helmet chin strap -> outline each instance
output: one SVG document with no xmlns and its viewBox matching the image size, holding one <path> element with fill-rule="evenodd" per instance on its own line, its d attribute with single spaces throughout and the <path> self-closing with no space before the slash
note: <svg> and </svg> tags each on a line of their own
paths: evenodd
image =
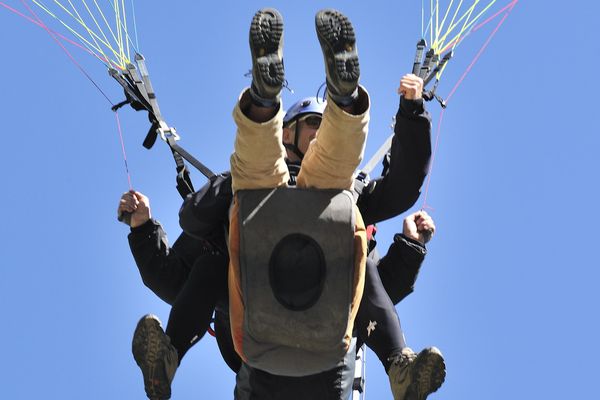
<svg viewBox="0 0 600 400">
<path fill-rule="evenodd" d="M 292 144 L 288 143 L 284 143 L 284 147 L 289 150 L 290 150 L 302 161 L 304 157 L 304 153 L 301 152 L 298 146 L 299 132 L 299 125 L 296 120 L 295 125 L 295 132 L 294 143 Z"/>
<path fill-rule="evenodd" d="M 304 155 L 295 144 L 284 143 L 284 147 L 289 150 L 291 150 L 302 162 Z"/>
</svg>

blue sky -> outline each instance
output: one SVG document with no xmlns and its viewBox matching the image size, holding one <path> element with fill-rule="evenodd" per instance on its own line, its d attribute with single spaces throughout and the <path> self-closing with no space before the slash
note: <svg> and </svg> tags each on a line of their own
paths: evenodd
<svg viewBox="0 0 600 400">
<path fill-rule="evenodd" d="M 438 227 L 414 293 L 397 307 L 410 346 L 417 349 L 436 344 L 447 358 L 447 383 L 430 399 L 539 399 L 592 398 L 599 354 L 595 338 L 600 336 L 597 317 L 599 264 L 596 258 L 599 192 L 597 183 L 599 135 L 596 97 L 600 91 L 592 70 L 600 61 L 598 43 L 586 39 L 598 36 L 595 2 L 579 8 L 521 0 L 450 102 L 445 114 L 427 202 Z M 14 399 L 144 399 L 141 375 L 130 353 L 131 336 L 139 316 L 152 311 L 166 321 L 170 309 L 143 286 L 127 245 L 128 228 L 115 220 L 116 206 L 121 193 L 128 189 L 114 116 L 107 102 L 42 30 L 0 7 L 0 34 L 4 56 L 0 68 L 0 106 L 4 136 L 0 159 L 0 214 L 3 224 L 0 243 L 0 313 L 5 325 L 0 336 L 5 347 L 0 368 L 4 397 Z M 339 8 L 351 18 L 357 31 L 363 83 L 372 96 L 372 119 L 366 155 L 370 156 L 389 134 L 389 125 L 398 103 L 396 91 L 400 77 L 411 69 L 415 43 L 421 33 L 420 1 L 388 2 L 375 0 L 368 2 L 181 2 L 137 2 L 136 11 L 141 50 L 147 61 L 164 116 L 184 138 L 180 143 L 215 171 L 227 170 L 235 130 L 230 114 L 240 90 L 249 84 L 248 24 L 254 12 L 262 6 L 276 6 L 284 16 L 286 76 L 295 93 L 284 93 L 284 104 L 315 93 L 325 76 L 313 24 L 314 12 L 325 7 Z M 168 149 L 160 142 L 150 152 L 140 146 L 148 128 L 146 116 L 124 108 L 121 115 L 133 185 L 151 198 L 153 215 L 163 223 L 173 242 L 180 232 L 176 213 L 182 201 L 174 188 L 174 170 Z M 208 337 L 187 354 L 172 386 L 175 399 L 230 399 L 235 379 L 219 356 L 215 341 Z M 438 92 L 447 95 L 489 33 L 488 28 L 461 45 L 444 76 Z M 114 103 L 123 96 L 102 65 L 81 51 L 70 49 Z M 367 397 L 391 400 L 386 375 L 373 353 L 368 353 Z M 379 248 L 384 251 L 403 224 L 400 217 L 379 226 Z M 439 120 L 440 106 L 429 103 L 435 125 Z M 197 188 L 205 182 L 200 174 L 192 173 Z M 3 1 L 23 11 L 20 0 Z"/>
</svg>

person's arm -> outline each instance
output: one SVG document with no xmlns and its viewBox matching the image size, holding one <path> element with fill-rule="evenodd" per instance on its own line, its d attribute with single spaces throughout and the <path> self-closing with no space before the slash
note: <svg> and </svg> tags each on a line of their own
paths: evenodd
<svg viewBox="0 0 600 400">
<path fill-rule="evenodd" d="M 194 262 L 200 255 L 215 251 L 210 244 L 182 233 L 171 248 L 169 246 L 166 234 L 158 221 L 151 219 L 143 225 L 132 229 L 128 237 L 130 248 L 144 284 L 160 298 L 168 304 L 172 305 L 184 284 L 187 280 Z"/>
<path fill-rule="evenodd" d="M 396 216 L 412 207 L 420 195 L 420 189 L 426 175 L 431 155 L 431 119 L 429 114 L 425 109 L 422 97 L 423 84 L 422 79 L 410 74 L 402 78 L 399 91 L 402 94 L 394 128 L 394 135 L 390 151 L 384 161 L 384 171 L 383 176 L 370 182 L 364 189 L 358 200 L 358 205 L 366 225 L 376 223 Z"/>
<path fill-rule="evenodd" d="M 425 245 L 429 240 L 435 231 L 435 226 L 433 221 L 427 213 L 422 211 L 411 214 L 404 219 L 403 233 L 394 235 L 394 240 L 387 253 L 380 261 L 378 265 L 378 270 L 384 287 L 390 298 L 394 304 L 398 303 L 408 295 L 414 291 L 414 286 L 421 266 L 427 252 Z"/>
<path fill-rule="evenodd" d="M 184 234 L 179 237 L 172 247 L 169 247 L 167 236 L 160 223 L 151 217 L 150 204 L 149 199 L 140 192 L 131 191 L 124 194 L 119 203 L 118 214 L 121 215 L 124 211 L 130 213 L 129 224 L 131 228 L 128 238 L 130 248 L 144 284 L 160 298 L 169 304 L 173 303 L 181 288 L 187 279 L 194 261 L 199 255 L 213 250 L 207 243 Z"/>
</svg>

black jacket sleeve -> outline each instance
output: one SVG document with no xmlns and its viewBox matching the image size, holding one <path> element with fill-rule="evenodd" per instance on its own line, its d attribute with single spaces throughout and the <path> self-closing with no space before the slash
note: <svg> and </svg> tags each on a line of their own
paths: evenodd
<svg viewBox="0 0 600 400">
<path fill-rule="evenodd" d="M 144 284 L 160 298 L 167 303 L 172 305 L 188 277 L 195 260 L 202 254 L 215 251 L 211 245 L 204 241 L 192 237 L 184 233 L 181 234 L 172 247 L 169 246 L 166 234 L 158 221 L 152 219 L 140 226 L 132 229 L 128 237 L 130 248 Z"/>
<path fill-rule="evenodd" d="M 227 250 L 225 239 L 225 228 L 228 227 L 228 213 L 233 197 L 231 185 L 231 177 L 229 172 L 214 176 L 202 189 L 187 196 L 179 212 L 179 219 L 180 225 L 184 232 L 188 235 L 208 241 L 225 254 Z"/>
<path fill-rule="evenodd" d="M 383 176 L 370 182 L 360 195 L 357 203 L 366 225 L 368 225 L 392 218 L 409 209 L 418 199 L 423 182 L 426 175 L 431 154 L 431 119 L 429 113 L 425 110 L 423 100 L 406 100 L 402 96 L 396 118 L 394 134 L 390 151 L 384 161 L 384 171 Z"/>
<path fill-rule="evenodd" d="M 426 254 L 426 249 L 423 245 L 416 241 L 408 238 L 402 234 L 395 234 L 394 240 L 385 256 L 380 261 L 378 265 L 378 271 L 385 289 L 393 303 L 397 304 L 408 295 L 413 292 L 415 283 L 422 263 Z"/>
</svg>

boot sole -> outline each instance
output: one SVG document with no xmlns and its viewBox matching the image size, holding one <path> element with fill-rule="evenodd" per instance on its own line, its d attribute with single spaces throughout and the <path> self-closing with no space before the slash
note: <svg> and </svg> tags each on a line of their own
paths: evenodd
<svg viewBox="0 0 600 400">
<path fill-rule="evenodd" d="M 438 390 L 444 382 L 446 374 L 445 363 L 441 353 L 437 348 L 433 347 L 421 351 L 414 362 L 413 371 L 413 377 L 412 384 L 408 387 L 405 400 L 422 400 L 426 399 L 428 395 Z"/>
<path fill-rule="evenodd" d="M 348 18 L 340 12 L 335 10 L 328 9 L 318 12 L 315 18 L 315 23 L 318 37 L 322 50 L 328 74 L 328 79 L 341 96 L 349 95 L 353 92 L 357 85 L 360 74 L 358 55 L 355 44 L 356 40 L 354 29 Z"/>
<path fill-rule="evenodd" d="M 161 360 L 161 344 L 164 340 L 164 332 L 157 317 L 152 315 L 145 315 L 138 323 L 135 330 L 132 345 L 132 351 L 136 362 L 142 371 L 143 375 L 145 390 L 149 399 L 154 400 L 163 400 L 170 399 L 171 395 L 171 387 L 165 372 L 165 368 L 164 364 Z"/>
<path fill-rule="evenodd" d="M 278 94 L 284 82 L 284 71 L 282 46 L 283 44 L 283 19 L 281 15 L 277 10 L 270 8 L 266 8 L 258 11 L 254 16 L 251 23 L 249 39 L 253 62 L 253 67 L 258 76 L 263 86 L 273 87 L 273 91 Z"/>
</svg>

